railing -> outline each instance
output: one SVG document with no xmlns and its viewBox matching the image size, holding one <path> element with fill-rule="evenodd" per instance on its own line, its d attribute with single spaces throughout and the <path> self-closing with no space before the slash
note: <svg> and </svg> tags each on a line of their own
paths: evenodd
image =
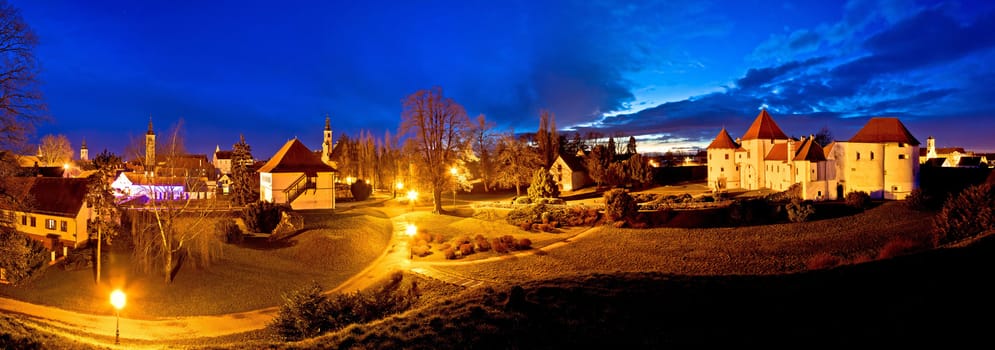
<svg viewBox="0 0 995 350">
<path fill-rule="evenodd" d="M 285 189 L 283 191 L 285 194 L 287 199 L 286 203 L 291 203 L 301 195 L 305 193 L 308 189 L 312 189 L 316 191 L 316 182 L 314 178 L 309 177 L 305 174 L 303 174 Z"/>
</svg>

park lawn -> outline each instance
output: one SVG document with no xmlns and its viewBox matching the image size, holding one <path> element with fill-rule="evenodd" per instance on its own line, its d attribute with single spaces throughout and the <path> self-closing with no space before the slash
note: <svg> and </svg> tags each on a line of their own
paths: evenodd
<svg viewBox="0 0 995 350">
<path fill-rule="evenodd" d="M 117 245 L 106 263 L 110 266 L 101 285 L 93 284 L 93 273 L 90 269 L 79 271 L 64 271 L 54 266 L 49 268 L 37 279 L 21 286 L 0 286 L 0 295 L 28 302 L 53 306 L 86 313 L 112 313 L 107 301 L 111 285 L 120 285 L 129 296 L 128 305 L 122 312 L 123 317 L 141 318 L 220 314 L 252 310 L 281 305 L 283 293 L 314 280 L 331 289 L 353 276 L 382 254 L 392 233 L 390 220 L 377 211 L 358 208 L 344 213 L 305 213 L 305 230 L 281 241 L 269 242 L 263 237 L 248 238 L 243 244 L 224 246 L 220 260 L 205 268 L 199 269 L 190 264 L 183 265 L 170 285 L 159 274 L 140 274 L 129 267 L 129 253 Z"/>
<path fill-rule="evenodd" d="M 569 227 L 559 228 L 552 232 L 525 231 L 518 227 L 508 223 L 502 218 L 487 220 L 474 217 L 463 217 L 447 215 L 440 215 L 423 212 L 416 212 L 404 215 L 408 222 L 417 225 L 419 233 L 427 233 L 433 236 L 437 234 L 441 236 L 442 243 L 434 241 L 430 243 L 432 254 L 424 257 L 414 257 L 415 261 L 435 262 L 452 260 L 446 260 L 441 248 L 445 244 L 450 244 L 456 238 L 465 236 L 472 240 L 478 235 L 482 235 L 490 241 L 494 238 L 510 235 L 517 239 L 528 238 L 532 243 L 532 250 L 538 249 L 570 238 L 590 227 Z M 477 252 L 459 259 L 459 261 L 471 261 L 506 255 L 491 250 L 486 252 Z"/>
<path fill-rule="evenodd" d="M 791 273 L 805 271 L 807 262 L 815 256 L 826 253 L 839 257 L 845 262 L 873 260 L 883 246 L 899 236 L 920 242 L 930 235 L 932 213 L 910 210 L 901 202 L 886 202 L 874 208 L 851 216 L 807 222 L 725 228 L 692 229 L 670 228 L 631 229 L 602 226 L 562 247 L 546 250 L 546 254 L 525 256 L 517 259 L 478 264 L 438 267 L 482 279 L 515 282 L 552 278 L 563 275 L 626 272 L 657 272 L 687 275 L 758 275 Z"/>
</svg>

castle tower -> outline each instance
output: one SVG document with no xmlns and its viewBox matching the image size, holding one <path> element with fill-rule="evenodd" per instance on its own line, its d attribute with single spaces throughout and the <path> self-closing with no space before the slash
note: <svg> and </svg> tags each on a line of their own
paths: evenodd
<svg viewBox="0 0 995 350">
<path fill-rule="evenodd" d="M 740 174 L 739 167 L 736 163 L 735 154 L 740 145 L 733 141 L 724 127 L 709 145 L 706 150 L 708 157 L 708 185 L 715 191 L 722 191 L 728 189 L 740 188 Z"/>
<path fill-rule="evenodd" d="M 88 149 L 84 138 L 81 145 L 80 152 L 80 160 L 84 162 L 89 161 L 88 156 Z"/>
<path fill-rule="evenodd" d="M 326 115 L 326 122 L 324 130 L 323 140 L 322 147 L 322 161 L 328 165 L 331 161 L 331 155 L 333 147 L 332 131 L 330 125 L 330 119 L 327 113 Z"/>
<path fill-rule="evenodd" d="M 146 137 L 145 164 L 145 169 L 146 173 L 153 173 L 155 169 L 156 159 L 155 149 L 156 149 L 155 133 L 154 133 L 151 115 L 150 115 L 147 134 L 146 133 Z"/>
</svg>

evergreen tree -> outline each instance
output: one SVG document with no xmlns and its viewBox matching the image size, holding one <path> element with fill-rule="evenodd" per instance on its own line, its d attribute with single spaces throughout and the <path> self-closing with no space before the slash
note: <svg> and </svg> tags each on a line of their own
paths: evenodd
<svg viewBox="0 0 995 350">
<path fill-rule="evenodd" d="M 251 148 L 245 141 L 244 136 L 240 135 L 240 141 L 233 145 L 232 160 L 232 173 L 231 194 L 233 203 L 240 206 L 255 202 L 259 200 L 259 188 L 257 180 L 250 167 L 254 161 L 251 152 Z"/>
<path fill-rule="evenodd" d="M 637 154 L 636 143 L 636 139 L 632 136 L 631 135 L 626 146 L 626 154 L 631 155 Z"/>
<path fill-rule="evenodd" d="M 550 173 L 545 168 L 541 168 L 534 171 L 531 184 L 527 192 L 529 197 L 534 200 L 541 198 L 555 198 L 559 197 L 559 189 L 557 184 Z"/>
</svg>

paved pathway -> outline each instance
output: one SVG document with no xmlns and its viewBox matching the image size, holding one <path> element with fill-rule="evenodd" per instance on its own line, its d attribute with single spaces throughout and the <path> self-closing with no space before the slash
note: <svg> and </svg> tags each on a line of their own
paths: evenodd
<svg viewBox="0 0 995 350">
<path fill-rule="evenodd" d="M 159 340 L 180 341 L 208 337 L 217 337 L 262 329 L 278 312 L 278 306 L 251 311 L 220 315 L 201 316 L 167 317 L 151 319 L 133 319 L 125 317 L 120 318 L 120 331 L 122 343 L 128 344 L 128 340 L 137 340 L 143 343 Z M 409 237 L 407 233 L 408 222 L 405 215 L 399 215 L 392 218 L 393 233 L 387 249 L 366 268 L 327 293 L 350 292 L 364 289 L 379 281 L 389 273 L 399 270 L 405 270 L 448 283 L 468 288 L 476 287 L 495 282 L 477 279 L 444 270 L 445 266 L 486 263 L 502 259 L 514 258 L 534 254 L 533 250 L 473 261 L 417 262 L 413 263 L 410 256 Z M 86 314 L 43 305 L 38 305 L 0 297 L 0 311 L 25 315 L 35 321 L 62 329 L 75 340 L 108 347 L 115 334 L 115 316 Z M 562 242 L 558 242 L 541 248 L 545 250 L 554 249 L 597 230 L 589 229 Z M 136 344 L 131 344 L 127 348 L 134 348 Z M 148 346 L 157 348 L 163 346 Z"/>
</svg>

